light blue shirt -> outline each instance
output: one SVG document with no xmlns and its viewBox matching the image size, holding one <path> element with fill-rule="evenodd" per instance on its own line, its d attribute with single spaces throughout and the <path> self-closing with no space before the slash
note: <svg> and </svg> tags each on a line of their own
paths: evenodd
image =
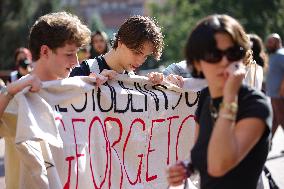
<svg viewBox="0 0 284 189">
<path fill-rule="evenodd" d="M 268 72 L 266 82 L 266 91 L 267 95 L 273 98 L 280 98 L 279 92 L 281 83 L 284 78 L 284 48 L 280 48 L 282 49 L 279 49 L 274 53 L 270 55 L 269 59 Z"/>
<path fill-rule="evenodd" d="M 178 63 L 173 63 L 168 66 L 163 72 L 164 75 L 167 76 L 171 74 L 183 76 L 181 77 L 186 78 L 191 78 L 190 70 L 189 70 L 187 66 L 186 61 L 182 61 Z"/>
</svg>

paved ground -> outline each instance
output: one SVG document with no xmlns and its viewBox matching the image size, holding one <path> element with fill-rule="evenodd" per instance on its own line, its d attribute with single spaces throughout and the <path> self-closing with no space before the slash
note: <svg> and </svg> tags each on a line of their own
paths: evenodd
<svg viewBox="0 0 284 189">
<path fill-rule="evenodd" d="M 275 136 L 273 139 L 273 144 L 271 152 L 269 154 L 268 159 L 266 165 L 270 171 L 276 183 L 279 187 L 281 189 L 283 189 L 284 187 L 284 154 L 280 154 L 282 153 L 280 152 L 284 150 L 284 133 L 282 129 L 280 127 L 275 134 Z M 283 156 L 278 156 L 281 155 Z"/>
<path fill-rule="evenodd" d="M 4 149 L 5 151 L 4 144 L 4 140 L 2 139 L 0 139 L 0 189 L 4 189 L 5 188 L 4 175 Z"/>
<path fill-rule="evenodd" d="M 283 153 L 281 157 L 281 151 L 284 150 L 284 133 L 282 129 L 278 129 L 273 140 L 273 144 L 271 152 L 269 153 L 268 160 L 266 164 L 271 173 L 273 178 L 280 189 L 284 188 L 284 158 Z M 5 188 L 4 175 L 4 158 L 3 160 L 4 152 L 4 143 L 3 139 L 0 139 L 0 189 L 4 189 Z M 269 189 L 267 181 L 268 180 L 264 180 L 264 183 L 265 189 Z M 177 189 L 181 189 L 184 187 L 174 187 Z"/>
</svg>

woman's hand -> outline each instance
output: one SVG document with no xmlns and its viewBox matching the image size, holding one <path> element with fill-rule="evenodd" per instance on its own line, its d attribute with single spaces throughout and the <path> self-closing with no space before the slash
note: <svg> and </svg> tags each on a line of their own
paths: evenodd
<svg viewBox="0 0 284 189">
<path fill-rule="evenodd" d="M 183 163 L 181 162 L 177 162 L 175 165 L 171 166 L 167 169 L 167 180 L 170 186 L 177 186 L 183 184 L 184 181 L 187 177 L 186 173 L 186 169 Z"/>
<path fill-rule="evenodd" d="M 235 63 L 231 63 L 225 71 L 225 73 L 224 73 L 227 77 L 227 79 L 223 90 L 224 100 L 225 101 L 230 102 L 234 101 L 236 97 L 238 94 L 239 89 L 245 76 L 246 72 L 245 67 L 242 62 L 237 62 Z"/>
<path fill-rule="evenodd" d="M 167 76 L 165 80 L 168 81 L 168 82 L 178 86 L 178 87 L 182 88 L 184 84 L 183 77 L 178 75 L 171 74 Z"/>
</svg>

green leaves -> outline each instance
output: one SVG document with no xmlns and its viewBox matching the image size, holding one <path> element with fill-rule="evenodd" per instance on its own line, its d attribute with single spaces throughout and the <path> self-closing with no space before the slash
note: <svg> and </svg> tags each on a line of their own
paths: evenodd
<svg viewBox="0 0 284 189">
<path fill-rule="evenodd" d="M 35 20 L 40 16 L 45 14 L 49 12 L 55 11 L 59 4 L 59 0 L 12 0 L 14 1 L 6 0 L 0 0 L 0 34 L 1 38 L 0 49 L 0 70 L 7 69 L 12 69 L 14 66 L 14 52 L 17 48 L 22 46 L 27 48 L 27 41 L 29 33 L 29 30 Z"/>
<path fill-rule="evenodd" d="M 151 4 L 149 5 L 151 12 L 151 16 L 155 16 L 159 23 L 159 25 L 163 27 L 163 33 L 165 37 L 165 48 L 162 61 L 164 62 L 171 63 L 179 61 L 183 59 L 183 51 L 185 43 L 190 32 L 198 20 L 210 14 L 227 14 L 239 20 L 242 24 L 248 33 L 255 33 L 265 39 L 267 35 L 273 32 L 278 32 L 284 39 L 284 0 L 206 0 L 201 0 L 197 1 L 191 0 L 167 0 L 163 5 Z"/>
</svg>

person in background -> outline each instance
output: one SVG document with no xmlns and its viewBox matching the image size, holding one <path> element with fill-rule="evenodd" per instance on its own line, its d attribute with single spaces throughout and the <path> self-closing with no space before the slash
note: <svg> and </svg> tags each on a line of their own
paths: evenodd
<svg viewBox="0 0 284 189">
<path fill-rule="evenodd" d="M 22 47 L 16 49 L 14 57 L 16 69 L 17 68 L 18 64 L 20 60 L 26 59 L 31 62 L 32 62 L 32 55 L 29 49 Z"/>
<path fill-rule="evenodd" d="M 261 38 L 256 34 L 248 34 L 251 44 L 251 48 L 253 52 L 253 59 L 257 64 L 263 68 L 265 68 L 267 65 L 268 57 L 266 53 L 265 54 L 265 49 L 264 44 Z"/>
<path fill-rule="evenodd" d="M 98 31 L 100 30 L 93 32 L 91 36 L 91 42 L 90 47 L 91 45 L 90 54 L 90 58 L 92 59 L 101 55 L 103 55 L 107 53 L 109 51 L 108 38 L 107 34 L 103 31 Z"/>
<path fill-rule="evenodd" d="M 5 86 L 5 82 L 1 79 L 0 80 L 0 87 L 4 87 Z"/>
<path fill-rule="evenodd" d="M 181 61 L 177 63 L 173 63 L 171 64 L 167 67 L 166 68 L 163 72 L 163 73 L 165 76 L 169 76 L 171 74 L 178 75 L 184 78 L 190 78 L 191 76 L 189 68 L 188 69 L 187 64 L 185 60 Z"/>
<path fill-rule="evenodd" d="M 267 38 L 266 45 L 267 52 L 269 53 L 269 58 L 268 71 L 266 81 L 266 94 L 271 98 L 271 102 L 273 109 L 273 122 L 272 135 L 275 135 L 274 134 L 280 124 L 283 130 L 284 128 L 284 74 L 284 49 L 282 45 L 282 41 L 280 36 L 278 34 L 274 33 L 270 34 Z"/>
<path fill-rule="evenodd" d="M 18 65 L 17 78 L 18 79 L 19 79 L 23 76 L 27 75 L 28 74 L 32 71 L 32 67 L 31 66 L 32 62 L 31 62 L 27 59 L 22 59 L 24 60 L 20 60 Z"/>
<path fill-rule="evenodd" d="M 86 60 L 90 58 L 90 46 L 88 45 L 85 46 L 80 48 L 77 54 L 78 56 L 78 60 L 80 65 L 84 60 Z"/>
<path fill-rule="evenodd" d="M 0 88 L 1 88 L 5 87 L 5 83 L 0 77 Z M 0 140 L 2 138 L 0 135 Z"/>
<path fill-rule="evenodd" d="M 263 83 L 264 77 L 264 70 L 265 66 L 267 63 L 267 57 L 264 51 L 264 45 L 261 39 L 258 35 L 254 34 L 248 34 L 248 36 L 250 40 L 252 53 L 253 61 L 252 60 L 250 64 L 247 64 L 246 68 L 247 72 L 243 82 L 252 87 L 258 88 L 256 89 L 261 90 L 262 90 Z"/>
<path fill-rule="evenodd" d="M 31 71 L 32 67 L 32 55 L 29 49 L 22 47 L 15 49 L 14 59 L 15 61 L 15 71 L 12 71 L 10 75 L 10 82 L 12 82 L 18 80 L 21 76 L 25 75 Z"/>
<path fill-rule="evenodd" d="M 264 44 L 261 38 L 256 34 L 248 34 L 248 36 L 250 40 L 252 53 L 253 59 L 252 63 L 247 66 L 247 73 L 245 77 L 244 81 L 251 86 L 255 87 L 256 89 L 264 91 L 264 71 L 267 65 L 267 62 L 268 58 L 265 52 Z M 260 177 L 257 185 L 257 189 L 263 189 L 264 187 L 263 182 L 265 173 L 264 175 L 264 171 L 263 173 Z"/>
<path fill-rule="evenodd" d="M 270 105 L 266 96 L 260 91 L 241 84 L 246 73 L 245 65 L 251 61 L 250 44 L 248 37 L 239 22 L 233 18 L 227 15 L 211 15 L 198 22 L 191 33 L 187 41 L 186 48 L 186 59 L 189 66 L 192 70 L 192 77 L 205 78 L 208 83 L 208 88 L 202 89 L 196 112 L 196 141 L 191 153 L 191 161 L 190 171 L 195 170 L 199 171 L 201 180 L 201 189 L 251 189 L 256 188 L 259 177 L 261 173 L 268 154 L 269 144 L 269 138 L 272 121 L 272 114 Z M 167 170 L 169 184 L 175 186 L 181 184 L 190 173 L 182 162 L 178 162 Z"/>
</svg>

